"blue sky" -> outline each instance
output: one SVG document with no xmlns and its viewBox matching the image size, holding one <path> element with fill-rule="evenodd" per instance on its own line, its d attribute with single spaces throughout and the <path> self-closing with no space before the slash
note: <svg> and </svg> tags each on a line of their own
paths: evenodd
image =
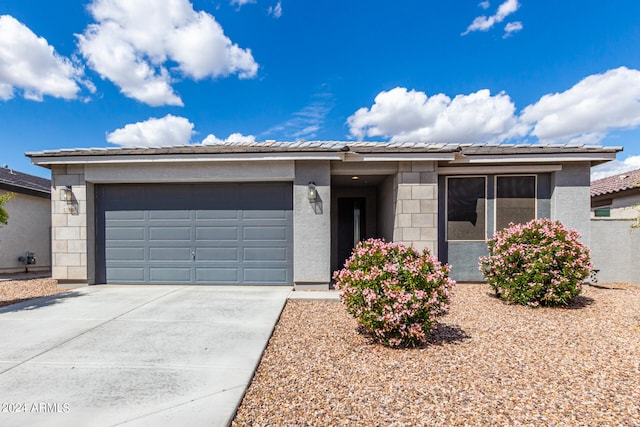
<svg viewBox="0 0 640 427">
<path fill-rule="evenodd" d="M 48 177 L 48 171 L 30 164 L 23 152 L 62 148 L 136 146 L 216 143 L 227 140 L 345 140 L 455 142 L 570 142 L 625 146 L 617 161 L 599 169 L 598 176 L 640 167 L 640 2 L 629 0 L 606 2 L 598 0 L 568 1 L 524 0 L 472 1 L 403 0 L 399 2 L 366 1 L 216 0 L 102 0 L 84 1 L 3 0 L 0 4 L 0 162 L 21 171 Z"/>
</svg>

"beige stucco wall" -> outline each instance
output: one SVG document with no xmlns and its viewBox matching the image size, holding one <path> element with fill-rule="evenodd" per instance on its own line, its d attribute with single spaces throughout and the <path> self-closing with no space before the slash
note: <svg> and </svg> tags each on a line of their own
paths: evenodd
<svg viewBox="0 0 640 427">
<path fill-rule="evenodd" d="M 52 210 L 51 214 L 52 236 L 52 277 L 61 281 L 85 282 L 88 280 L 87 261 L 87 190 L 84 178 L 84 165 L 69 165 L 67 166 L 53 166 L 52 171 Z M 73 203 L 70 205 L 60 199 L 60 191 L 67 186 L 71 186 L 73 194 Z"/>
<path fill-rule="evenodd" d="M 640 246 L 640 230 L 632 229 L 633 220 L 625 219 L 599 218 L 591 220 L 591 255 L 594 268 L 599 270 L 596 277 L 599 283 L 612 283 L 617 282 L 640 283 Z"/>
<path fill-rule="evenodd" d="M 438 239 L 437 217 L 438 211 L 438 192 L 437 188 L 438 182 L 434 162 L 400 162 L 396 180 L 395 205 L 394 209 L 395 215 L 394 221 L 393 240 L 408 245 L 413 245 L 418 251 L 427 247 L 432 254 L 437 255 Z"/>
<path fill-rule="evenodd" d="M 640 207 L 637 205 L 640 204 L 640 194 L 634 194 L 626 196 L 613 198 L 610 207 L 611 216 L 608 218 L 615 219 L 636 219 L 640 214 Z M 591 217 L 592 219 L 596 218 L 594 210 L 598 208 L 591 208 Z"/>
<path fill-rule="evenodd" d="M 27 251 L 35 253 L 37 264 L 28 266 L 29 271 L 38 271 L 51 269 L 50 230 L 51 226 L 50 203 L 49 199 L 16 193 L 16 197 L 8 202 L 5 207 L 9 214 L 9 224 L 0 227 L 0 272 L 18 272 L 25 271 L 25 265 L 19 262 L 18 258 Z M 7 192 L 0 190 L 0 195 Z"/>
</svg>

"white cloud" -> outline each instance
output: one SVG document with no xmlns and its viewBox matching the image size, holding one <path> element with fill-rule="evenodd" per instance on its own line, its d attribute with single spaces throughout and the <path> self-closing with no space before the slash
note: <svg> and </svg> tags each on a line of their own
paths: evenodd
<svg viewBox="0 0 640 427">
<path fill-rule="evenodd" d="M 542 141 L 559 142 L 569 141 L 580 142 L 599 142 L 610 130 L 632 128 L 640 126 L 640 71 L 621 67 L 604 73 L 589 76 L 564 92 L 545 95 L 536 103 L 526 107 L 521 115 L 521 120 L 533 126 L 532 134 Z"/>
<path fill-rule="evenodd" d="M 90 84 L 82 82 L 83 72 L 82 67 L 75 65 L 68 59 L 57 54 L 52 46 L 48 44 L 47 40 L 34 34 L 30 29 L 10 15 L 0 15 L 0 100 L 7 100 L 14 97 L 17 89 L 22 91 L 24 98 L 32 100 L 42 101 L 44 95 L 67 99 L 76 99 L 80 90 L 79 82 L 91 89 L 93 88 Z"/>
<path fill-rule="evenodd" d="M 423 92 L 398 87 L 388 91 L 384 91 L 377 95 L 371 108 L 361 108 L 347 120 L 352 135 L 359 139 L 382 136 L 398 142 L 407 141 L 442 142 L 470 143 L 477 142 L 497 142 L 523 135 L 527 132 L 514 115 L 515 107 L 509 96 L 504 93 L 492 96 L 487 88 L 468 95 L 459 95 L 452 99 L 442 93 L 429 97 Z"/>
<path fill-rule="evenodd" d="M 591 179 L 592 181 L 630 171 L 640 169 L 640 156 L 636 155 L 637 156 L 630 156 L 623 160 L 616 160 L 594 167 L 591 172 Z"/>
<path fill-rule="evenodd" d="M 281 17 L 282 15 L 282 6 L 281 1 L 278 1 L 275 6 L 269 6 L 267 13 L 277 19 Z"/>
<path fill-rule="evenodd" d="M 503 37 L 504 38 L 506 38 L 510 36 L 514 33 L 522 30 L 523 26 L 521 22 L 517 21 L 515 22 L 507 23 L 505 26 L 505 33 Z"/>
<path fill-rule="evenodd" d="M 473 31 L 487 31 L 492 28 L 496 24 L 502 22 L 506 17 L 517 11 L 520 6 L 518 0 L 507 0 L 499 6 L 497 11 L 494 15 L 488 16 L 477 16 L 462 35 L 466 35 Z M 485 4 L 488 8 L 488 2 L 483 2 L 479 5 L 486 9 Z"/>
<path fill-rule="evenodd" d="M 146 121 L 129 124 L 108 134 L 106 138 L 108 142 L 125 147 L 154 147 L 165 146 L 186 145 L 190 143 L 191 136 L 193 133 L 194 124 L 187 119 L 182 117 L 177 117 L 169 114 L 162 118 L 150 118 Z"/>
<path fill-rule="evenodd" d="M 167 2 L 159 2 L 155 0 L 95 0 L 88 7 L 96 23 L 88 26 L 82 35 L 77 35 L 79 48 L 91 68 L 120 87 L 122 94 L 153 106 L 168 105 L 184 105 L 171 85 L 175 79 L 184 76 L 196 80 L 220 77 L 236 74 L 241 78 L 251 78 L 256 75 L 258 67 L 249 49 L 242 49 L 225 35 L 222 28 L 212 15 L 202 11 L 196 12 L 188 0 L 171 0 Z M 171 68 L 170 64 L 178 64 Z"/>
<path fill-rule="evenodd" d="M 239 7 L 243 6 L 243 5 L 252 3 L 256 3 L 256 0 L 231 0 L 230 3 L 232 5 L 236 5 Z"/>
<path fill-rule="evenodd" d="M 490 2 L 488 1 L 483 1 L 479 3 L 478 6 L 485 10 L 489 8 L 490 6 Z"/>
<path fill-rule="evenodd" d="M 602 73 L 589 76 L 564 92 L 545 95 L 537 102 L 524 108 L 519 116 L 515 114 L 515 107 L 508 94 L 502 92 L 492 97 L 487 88 L 468 95 L 457 95 L 453 99 L 444 94 L 439 94 L 429 97 L 423 92 L 399 87 L 378 93 L 371 108 L 361 108 L 347 119 L 351 135 L 359 139 L 370 137 L 382 137 L 397 141 L 448 142 L 460 143 L 485 142 L 501 142 L 509 139 L 532 138 L 544 143 L 594 144 L 600 142 L 612 131 L 639 128 L 640 124 L 640 71 L 622 67 Z"/>
<path fill-rule="evenodd" d="M 255 142 L 255 135 L 244 135 L 240 133 L 232 133 L 225 139 L 221 139 L 217 138 L 214 134 L 209 134 L 200 144 L 207 145 L 211 145 L 222 144 L 230 142 Z"/>
<path fill-rule="evenodd" d="M 314 100 L 299 111 L 295 112 L 290 119 L 267 130 L 260 135 L 269 136 L 275 134 L 279 134 L 288 139 L 311 139 L 316 137 L 318 131 L 322 129 L 327 115 L 332 110 L 333 98 L 332 93 L 324 92 L 313 95 Z"/>
</svg>

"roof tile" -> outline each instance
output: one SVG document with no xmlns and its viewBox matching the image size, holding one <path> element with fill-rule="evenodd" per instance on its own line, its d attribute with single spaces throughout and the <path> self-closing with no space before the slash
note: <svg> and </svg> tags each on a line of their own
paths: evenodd
<svg viewBox="0 0 640 427">
<path fill-rule="evenodd" d="M 51 190 L 51 181 L 48 179 L 35 176 L 13 170 L 5 166 L 0 168 L 0 185 L 4 184 L 5 187 L 17 190 L 22 189 L 49 194 Z"/>
<path fill-rule="evenodd" d="M 592 197 L 602 195 L 615 193 L 636 188 L 640 188 L 640 169 L 632 171 L 626 172 L 616 175 L 600 179 L 592 182 L 590 192 Z"/>
<path fill-rule="evenodd" d="M 365 142 L 343 141 L 315 141 L 273 142 L 227 142 L 220 144 L 203 145 L 197 144 L 167 147 L 121 147 L 99 148 L 85 148 L 50 150 L 26 153 L 30 157 L 51 157 L 115 155 L 191 154 L 220 154 L 282 152 L 326 152 L 339 151 L 346 146 L 353 152 L 368 153 L 384 152 L 391 153 L 435 153 L 439 152 L 448 153 L 459 151 L 466 155 L 517 154 L 536 154 L 606 152 L 613 153 L 621 151 L 621 147 L 604 147 L 599 145 L 553 144 L 500 144 L 494 143 L 464 144 L 411 142 Z"/>
</svg>

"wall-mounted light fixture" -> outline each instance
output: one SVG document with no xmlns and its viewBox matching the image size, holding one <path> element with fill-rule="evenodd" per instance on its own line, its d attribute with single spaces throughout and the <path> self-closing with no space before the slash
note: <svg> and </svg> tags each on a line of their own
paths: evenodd
<svg viewBox="0 0 640 427">
<path fill-rule="evenodd" d="M 309 202 L 314 203 L 317 201 L 318 197 L 318 193 L 314 182 L 309 182 L 308 187 L 308 198 Z"/>
<path fill-rule="evenodd" d="M 66 202 L 68 206 L 69 205 L 73 204 L 73 197 L 72 186 L 69 185 L 60 189 L 60 200 Z"/>
</svg>

